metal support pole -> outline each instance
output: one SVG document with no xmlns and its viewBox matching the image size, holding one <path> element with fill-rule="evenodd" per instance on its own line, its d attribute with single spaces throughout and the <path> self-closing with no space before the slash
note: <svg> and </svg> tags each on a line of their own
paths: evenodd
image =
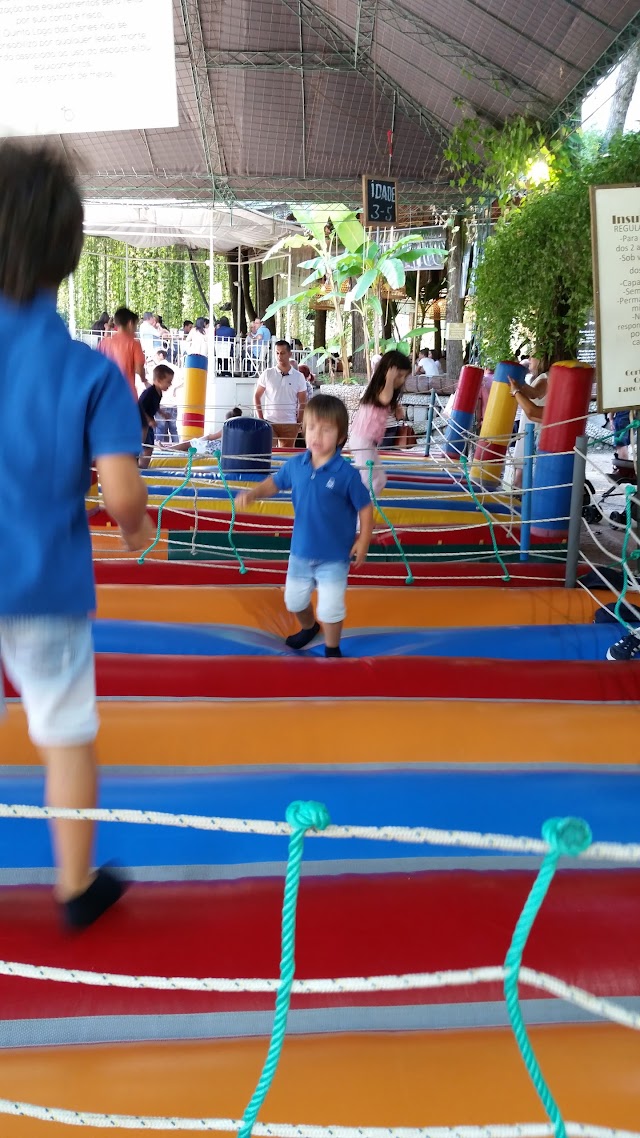
<svg viewBox="0 0 640 1138">
<path fill-rule="evenodd" d="M 535 449 L 535 428 L 533 422 L 528 422 L 525 426 L 523 472 L 521 510 L 520 547 L 520 561 L 529 561 L 531 521 L 532 493 L 533 479 L 533 464 Z"/>
<path fill-rule="evenodd" d="M 414 309 L 414 315 L 413 326 L 415 330 L 418 325 L 419 295 L 420 291 L 420 269 L 418 269 L 416 273 L 416 291 Z M 412 342 L 412 368 L 415 373 L 418 338 L 414 336 Z"/>
<path fill-rule="evenodd" d="M 74 273 L 69 274 L 68 283 L 69 313 L 69 332 L 72 339 L 76 339 L 77 334 L 76 315 L 75 290 L 75 282 Z"/>
<path fill-rule="evenodd" d="M 430 399 L 429 406 L 426 429 L 425 448 L 425 456 L 429 456 L 430 450 L 432 432 L 436 397 L 436 393 L 434 388 L 432 388 L 430 394 Z"/>
<path fill-rule="evenodd" d="M 242 247 L 238 246 L 238 270 L 237 275 L 238 285 L 237 308 L 237 314 L 236 333 L 238 337 L 241 336 L 241 321 L 242 289 Z"/>
<path fill-rule="evenodd" d="M 286 338 L 290 344 L 291 342 L 292 328 L 292 306 L 289 302 L 287 306 L 286 327 Z M 288 260 L 287 295 L 290 297 L 292 293 L 292 254 L 290 250 Z"/>
<path fill-rule="evenodd" d="M 125 303 L 127 308 L 130 308 L 130 292 L 129 269 L 129 246 L 125 244 Z"/>
<path fill-rule="evenodd" d="M 577 571 L 578 565 L 584 491 L 586 472 L 586 458 L 588 441 L 586 435 L 581 435 L 576 441 L 574 460 L 569 525 L 567 543 L 567 555 L 565 575 L 565 588 L 575 588 L 577 581 Z"/>
<path fill-rule="evenodd" d="M 213 295 L 214 297 L 214 239 L 213 216 L 213 211 L 211 211 L 210 222 L 209 247 L 209 336 L 212 340 L 214 336 L 215 317 Z"/>
</svg>

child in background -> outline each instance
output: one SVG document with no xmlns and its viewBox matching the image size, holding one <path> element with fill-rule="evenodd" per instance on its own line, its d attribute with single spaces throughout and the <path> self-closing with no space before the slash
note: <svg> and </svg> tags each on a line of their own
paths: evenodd
<svg viewBox="0 0 640 1138">
<path fill-rule="evenodd" d="M 0 657 L 9 678 L 22 697 L 31 736 L 46 767 L 46 803 L 54 808 L 94 809 L 97 801 L 97 765 L 94 747 L 97 725 L 93 646 L 90 615 L 96 607 L 91 544 L 84 499 L 91 482 L 91 462 L 95 460 L 106 509 L 117 522 L 128 550 L 144 549 L 154 536 L 146 511 L 147 493 L 136 466 L 140 443 L 139 419 L 128 383 L 112 361 L 71 338 L 56 309 L 56 293 L 62 281 L 77 267 L 83 243 L 83 211 L 80 193 L 64 159 L 41 145 L 29 148 L 8 140 L 0 144 L 0 336 L 5 347 L 0 362 L 0 413 L 4 430 L 0 452 Z M 98 918 L 122 895 L 123 885 L 109 870 L 92 871 L 94 823 L 57 819 L 52 824 L 57 873 L 56 894 L 66 925 L 83 929 Z M 5 711 L 0 679 L 0 717 Z M 38 414 L 34 414 L 34 391 L 38 392 Z"/>
<path fill-rule="evenodd" d="M 133 396 L 137 401 L 136 378 L 145 388 L 148 384 L 145 372 L 145 359 L 143 350 L 136 336 L 138 324 L 138 315 L 126 307 L 121 307 L 116 310 L 113 318 L 116 330 L 113 336 L 106 336 L 101 339 L 98 350 L 117 365 L 129 384 Z"/>
<path fill-rule="evenodd" d="M 153 372 L 152 383 L 141 395 L 138 401 L 138 406 L 142 429 L 142 451 L 139 458 L 139 468 L 144 469 L 148 468 L 154 447 L 155 439 L 155 420 L 160 411 L 160 405 L 163 393 L 169 389 L 173 380 L 173 369 L 165 364 L 160 364 L 155 367 Z"/>
<path fill-rule="evenodd" d="M 363 483 L 369 490 L 370 484 L 370 470 L 366 463 L 373 460 L 373 489 L 376 494 L 382 490 L 386 482 L 386 474 L 379 459 L 378 449 L 383 440 L 390 416 L 395 417 L 404 383 L 411 372 L 411 360 L 398 350 L 391 350 L 382 356 L 363 395 L 351 426 L 349 444 L 355 466 L 360 470 Z"/>
<path fill-rule="evenodd" d="M 223 429 L 200 437 L 174 444 L 170 443 L 161 444 L 164 449 L 181 452 L 188 452 L 189 448 L 194 448 L 198 456 L 203 456 L 214 452 L 214 448 L 208 445 L 220 440 L 223 434 Z M 243 415 L 240 407 L 235 407 L 226 413 L 225 418 L 226 421 Z"/>
<path fill-rule="evenodd" d="M 297 650 L 305 648 L 320 631 L 319 621 L 324 625 L 325 657 L 341 658 L 340 639 L 345 614 L 345 595 L 351 558 L 358 568 L 366 559 L 373 527 L 373 511 L 369 495 L 355 469 L 342 458 L 341 449 L 348 434 L 348 415 L 344 402 L 330 395 L 317 395 L 306 405 L 303 422 L 308 450 L 284 463 L 276 474 L 236 498 L 236 510 L 243 511 L 256 500 L 274 497 L 279 491 L 291 489 L 294 509 L 294 522 L 285 590 L 285 604 L 288 611 L 296 614 L 302 630 L 286 639 L 287 646 Z M 317 621 L 311 603 L 313 591 L 318 588 Z M 358 520 L 361 532 L 355 536 Z"/>
</svg>

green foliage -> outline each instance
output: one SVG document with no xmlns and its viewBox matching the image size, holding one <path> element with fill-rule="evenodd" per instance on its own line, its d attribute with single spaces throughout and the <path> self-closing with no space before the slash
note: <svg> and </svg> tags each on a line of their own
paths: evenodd
<svg viewBox="0 0 640 1138">
<path fill-rule="evenodd" d="M 420 245 L 419 235 L 404 235 L 388 249 L 382 250 L 377 242 L 370 241 L 355 212 L 341 204 L 306 206 L 294 210 L 295 217 L 307 231 L 306 243 L 315 250 L 316 256 L 301 263 L 301 267 L 310 270 L 301 292 L 276 300 L 264 314 L 267 318 L 285 306 L 300 304 L 308 305 L 321 295 L 332 302 L 337 330 L 337 349 L 341 355 L 345 380 L 349 374 L 346 313 L 353 307 L 358 311 L 364 324 L 365 340 L 364 348 L 368 363 L 371 344 L 379 345 L 378 332 L 383 310 L 378 292 L 384 280 L 394 289 L 404 287 L 407 267 L 433 251 Z M 271 256 L 284 247 L 300 247 L 300 236 L 282 239 L 265 256 Z"/>
<path fill-rule="evenodd" d="M 581 329 L 593 301 L 589 185 L 637 183 L 640 166 L 640 135 L 632 133 L 610 139 L 606 152 L 594 154 L 592 147 L 581 160 L 562 170 L 555 181 L 530 192 L 520 205 L 499 221 L 484 250 L 484 256 L 477 269 L 475 305 L 479 331 L 486 361 L 495 362 L 510 356 L 514 334 L 529 336 L 534 353 L 551 361 L 576 356 Z"/>
<path fill-rule="evenodd" d="M 469 195 L 466 200 L 468 206 L 477 197 L 481 205 L 496 200 L 503 211 L 507 209 L 514 198 L 531 188 L 539 179 L 553 182 L 571 161 L 564 134 L 559 133 L 551 138 L 540 122 L 518 115 L 497 126 L 474 117 L 465 119 L 453 131 L 444 154 L 452 173 L 451 184 Z"/>
<path fill-rule="evenodd" d="M 108 238 L 87 237 L 75 276 L 76 320 L 78 328 L 89 328 L 104 309 L 112 315 L 116 308 L 126 303 L 126 277 L 128 260 L 129 292 L 129 307 L 141 314 L 148 309 L 161 314 L 168 327 L 179 327 L 184 319 L 207 314 L 208 304 L 199 293 L 190 263 L 190 255 L 196 264 L 207 297 L 209 285 L 208 253 L 204 250 L 189 251 L 183 246 L 141 249 L 129 247 L 127 255 L 125 244 Z M 223 284 L 223 302 L 230 299 L 226 258 L 216 256 L 214 262 L 214 280 Z M 59 310 L 68 318 L 68 285 L 60 290 Z"/>
</svg>

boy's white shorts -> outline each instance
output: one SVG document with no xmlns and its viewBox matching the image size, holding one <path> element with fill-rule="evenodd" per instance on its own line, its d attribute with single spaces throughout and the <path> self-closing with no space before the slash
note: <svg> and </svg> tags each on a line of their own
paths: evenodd
<svg viewBox="0 0 640 1138">
<path fill-rule="evenodd" d="M 85 744 L 95 740 L 98 727 L 96 700 L 94 655 L 91 624 L 87 617 L 38 616 L 0 617 L 0 658 L 7 676 L 21 697 L 28 721 L 30 738 L 39 747 L 71 746 Z M 4 698 L 0 682 L 0 719 L 4 713 Z"/>
</svg>

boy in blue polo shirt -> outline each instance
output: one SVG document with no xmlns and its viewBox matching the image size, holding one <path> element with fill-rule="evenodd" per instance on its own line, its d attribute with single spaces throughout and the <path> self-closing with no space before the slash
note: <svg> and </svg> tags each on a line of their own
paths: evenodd
<svg viewBox="0 0 640 1138">
<path fill-rule="evenodd" d="M 254 501 L 275 496 L 279 491 L 291 489 L 294 509 L 294 522 L 285 591 L 285 606 L 296 615 L 302 630 L 286 639 L 287 646 L 299 650 L 307 646 L 320 630 L 311 602 L 313 590 L 317 588 L 317 616 L 324 628 L 326 657 L 341 657 L 340 638 L 345 614 L 345 595 L 351 558 L 357 568 L 366 560 L 373 527 L 373 510 L 369 496 L 358 471 L 343 459 L 340 450 L 348 436 L 348 415 L 344 403 L 336 397 L 320 394 L 311 399 L 305 408 L 303 424 L 307 446 L 306 452 L 285 462 L 275 475 L 235 498 L 237 510 L 244 510 Z M 359 519 L 359 536 L 355 531 Z"/>
<path fill-rule="evenodd" d="M 85 508 L 92 458 L 96 465 L 106 508 L 119 525 L 127 549 L 145 548 L 154 534 L 146 512 L 147 492 L 136 467 L 141 438 L 138 411 L 125 378 L 111 360 L 72 339 L 56 310 L 56 292 L 63 279 L 76 268 L 83 244 L 83 210 L 80 194 L 66 163 L 44 147 L 28 149 L 13 142 L 0 143 L 0 376 L 0 660 L 14 687 L 20 692 L 32 737 L 46 766 L 46 801 L 51 807 L 86 809 L 96 807 L 96 699 L 90 614 L 95 608 L 92 550 Z M 87 928 L 120 897 L 124 886 L 109 870 L 92 871 L 93 823 L 57 819 L 52 827 L 57 869 L 56 895 L 68 927 Z M 0 675 L 0 719 L 4 713 L 3 685 Z"/>
</svg>

